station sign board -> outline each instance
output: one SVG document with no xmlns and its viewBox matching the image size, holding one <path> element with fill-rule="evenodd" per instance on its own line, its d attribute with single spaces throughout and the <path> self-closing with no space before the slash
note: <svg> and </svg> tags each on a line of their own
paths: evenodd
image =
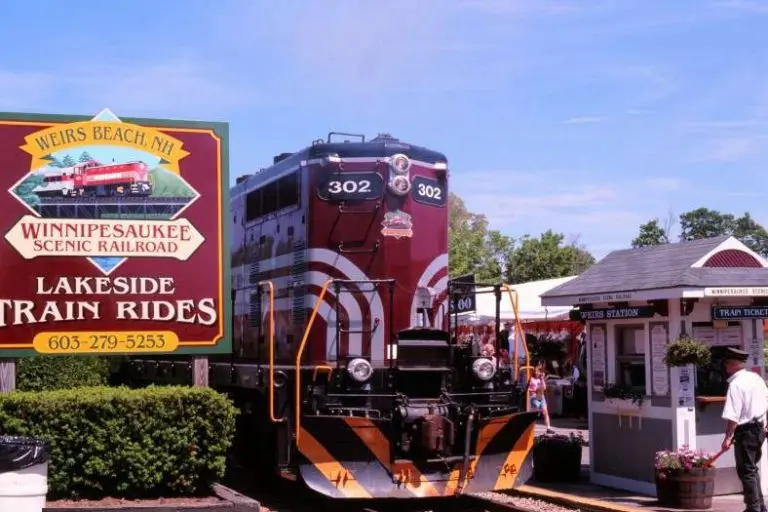
<svg viewBox="0 0 768 512">
<path fill-rule="evenodd" d="M 731 320 L 754 319 L 764 319 L 768 318 L 768 307 L 764 306 L 712 306 L 712 320 Z"/>
<path fill-rule="evenodd" d="M 0 237 L 0 357 L 19 357 L 36 354 L 210 354 L 231 352 L 229 259 L 224 257 L 228 236 L 228 124 L 186 121 L 122 118 L 105 109 L 94 117 L 0 113 Z"/>
<path fill-rule="evenodd" d="M 579 320 L 584 321 L 633 319 L 638 318 L 650 318 L 654 316 L 655 312 L 654 308 L 649 306 L 642 306 L 638 307 L 612 308 L 605 309 L 578 310 Z"/>
</svg>

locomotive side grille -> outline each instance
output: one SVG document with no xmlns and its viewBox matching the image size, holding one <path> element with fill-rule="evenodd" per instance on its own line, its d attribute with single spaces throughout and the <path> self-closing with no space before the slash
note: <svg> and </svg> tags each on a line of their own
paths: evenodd
<svg viewBox="0 0 768 512">
<path fill-rule="evenodd" d="M 294 325 L 304 325 L 306 318 L 306 309 L 304 287 L 304 280 L 307 269 L 306 254 L 306 245 L 304 241 L 294 243 L 293 250 L 293 260 L 291 270 L 290 282 L 293 291 L 291 304 L 292 320 Z"/>
<path fill-rule="evenodd" d="M 249 265 L 249 280 L 250 284 L 255 284 L 259 282 L 261 276 L 260 267 L 258 262 L 254 262 Z"/>
<path fill-rule="evenodd" d="M 251 293 L 250 298 L 250 323 L 251 327 L 256 328 L 261 328 L 262 313 L 261 302 L 261 295 L 258 290 Z"/>
</svg>

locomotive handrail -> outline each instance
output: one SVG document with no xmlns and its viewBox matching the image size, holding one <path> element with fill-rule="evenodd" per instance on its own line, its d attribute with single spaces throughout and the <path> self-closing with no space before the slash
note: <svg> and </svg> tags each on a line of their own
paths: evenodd
<svg viewBox="0 0 768 512">
<path fill-rule="evenodd" d="M 303 353 L 312 327 L 320 307 L 327 292 L 328 288 L 335 280 L 329 278 L 323 285 L 305 329 L 305 331 L 297 351 L 295 372 L 296 374 L 295 399 L 296 416 L 295 427 L 295 439 L 298 447 L 300 435 L 301 404 L 301 362 Z"/>
<path fill-rule="evenodd" d="M 518 301 L 519 297 L 517 290 L 506 284 L 500 286 L 508 293 L 513 310 L 514 316 L 515 337 L 514 358 L 515 381 L 519 380 L 519 373 L 520 373 L 518 348 L 521 344 L 525 353 L 526 383 L 530 378 L 530 355 L 524 335 L 523 329 L 519 317 L 519 305 Z"/>
<path fill-rule="evenodd" d="M 274 286 L 272 281 L 261 281 L 256 284 L 260 288 L 266 285 L 268 289 L 269 307 L 269 336 L 268 340 L 269 352 L 269 416 L 272 423 L 282 423 L 286 418 L 276 418 L 274 410 L 275 403 L 274 396 L 274 336 L 275 332 L 274 325 Z"/>
</svg>

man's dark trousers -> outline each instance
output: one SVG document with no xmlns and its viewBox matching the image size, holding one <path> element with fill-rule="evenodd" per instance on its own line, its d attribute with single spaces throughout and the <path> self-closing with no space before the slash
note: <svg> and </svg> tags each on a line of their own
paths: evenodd
<svg viewBox="0 0 768 512">
<path fill-rule="evenodd" d="M 763 496 L 758 468 L 762 455 L 762 445 L 766 436 L 762 424 L 758 422 L 751 422 L 736 428 L 734 439 L 734 450 L 737 473 L 742 483 L 744 500 L 746 507 L 745 512 L 766 512 L 766 507 Z"/>
</svg>

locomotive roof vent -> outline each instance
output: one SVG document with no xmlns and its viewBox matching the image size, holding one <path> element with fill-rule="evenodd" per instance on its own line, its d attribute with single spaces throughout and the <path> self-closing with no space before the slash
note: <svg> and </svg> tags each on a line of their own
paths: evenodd
<svg viewBox="0 0 768 512">
<path fill-rule="evenodd" d="M 394 142 L 399 142 L 399 140 L 388 133 L 379 133 L 375 138 L 371 139 L 371 142 L 385 142 L 389 141 Z"/>
<path fill-rule="evenodd" d="M 273 164 L 276 164 L 283 160 L 284 160 L 292 155 L 293 153 L 288 152 L 284 152 L 277 155 L 273 158 Z"/>
<path fill-rule="evenodd" d="M 245 181 L 247 181 L 248 177 L 248 175 L 241 175 L 236 178 L 236 184 L 239 184 Z"/>
</svg>

